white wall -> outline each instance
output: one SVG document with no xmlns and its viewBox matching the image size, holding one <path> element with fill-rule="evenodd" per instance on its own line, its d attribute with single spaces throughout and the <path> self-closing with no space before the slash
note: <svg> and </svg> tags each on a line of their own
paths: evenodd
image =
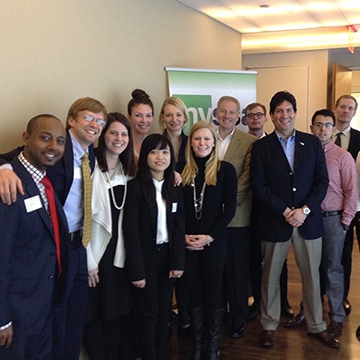
<svg viewBox="0 0 360 360">
<path fill-rule="evenodd" d="M 312 51 L 264 54 L 248 55 L 244 55 L 242 61 L 244 70 L 251 70 L 256 68 L 273 69 L 274 71 L 268 72 L 272 75 L 267 80 L 269 84 L 273 84 L 274 90 L 273 94 L 280 90 L 295 89 L 291 91 L 296 97 L 296 89 L 302 92 L 306 91 L 306 94 L 301 93 L 302 103 L 298 106 L 303 106 L 306 110 L 303 117 L 297 117 L 296 124 L 296 128 L 310 132 L 309 125 L 313 113 L 317 110 L 322 108 L 326 108 L 327 100 L 328 66 L 328 50 L 322 50 L 320 51 Z M 300 86 L 296 83 L 296 76 L 291 77 L 285 69 L 305 66 L 308 68 L 307 75 L 309 79 L 304 79 L 307 88 L 305 90 L 303 84 Z M 257 97 L 262 99 L 264 98 L 261 87 L 257 86 Z M 267 122 L 266 131 L 272 131 L 273 127 L 271 121 Z M 284 82 L 288 84 L 288 88 L 277 89 L 280 82 L 282 87 Z M 264 104 L 268 112 L 271 95 Z M 288 74 L 284 79 L 284 73 Z"/>
<path fill-rule="evenodd" d="M 0 152 L 6 151 L 21 142 L 21 134 L 30 118 L 40 113 L 52 113 L 64 120 L 70 104 L 79 97 L 90 96 L 102 101 L 110 111 L 125 111 L 132 90 L 138 87 L 147 91 L 154 101 L 156 124 L 153 130 L 158 131 L 157 116 L 162 102 L 167 95 L 165 66 L 241 70 L 241 35 L 213 20 L 173 0 L 39 0 L 35 1 L 21 0 L 2 0 L 0 16 L 0 103 L 1 113 Z"/>
</svg>

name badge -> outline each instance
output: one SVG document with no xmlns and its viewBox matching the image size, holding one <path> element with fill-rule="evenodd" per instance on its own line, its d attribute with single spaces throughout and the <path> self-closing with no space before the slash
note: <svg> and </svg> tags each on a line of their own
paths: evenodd
<svg viewBox="0 0 360 360">
<path fill-rule="evenodd" d="M 43 207 L 42 206 L 42 205 L 39 194 L 35 196 L 24 200 L 24 201 L 27 213 L 37 210 Z"/>
<path fill-rule="evenodd" d="M 75 167 L 74 170 L 74 179 L 82 179 L 82 174 L 81 167 Z"/>
<path fill-rule="evenodd" d="M 177 211 L 177 209 L 178 203 L 172 203 L 172 213 L 178 212 Z"/>
</svg>

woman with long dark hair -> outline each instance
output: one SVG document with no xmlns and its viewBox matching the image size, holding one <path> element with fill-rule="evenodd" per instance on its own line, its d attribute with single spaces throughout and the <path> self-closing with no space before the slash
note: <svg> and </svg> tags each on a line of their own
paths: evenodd
<svg viewBox="0 0 360 360">
<path fill-rule="evenodd" d="M 130 124 L 126 117 L 119 113 L 109 113 L 107 123 L 100 136 L 96 156 L 96 165 L 92 176 L 93 186 L 92 209 L 92 238 L 87 248 L 87 253 L 90 291 L 87 318 L 84 334 L 84 346 L 90 358 L 95 360 L 126 359 L 130 357 L 128 331 L 131 300 L 131 292 L 126 271 L 124 270 L 125 252 L 122 230 L 123 209 L 127 194 L 127 181 L 135 176 L 136 169 L 134 159 Z"/>
<path fill-rule="evenodd" d="M 128 194 L 125 205 L 123 227 L 126 252 L 126 266 L 128 270 L 131 282 L 134 287 L 135 307 L 138 318 L 138 327 L 142 360 L 162 359 L 165 353 L 168 334 L 168 327 L 174 281 L 182 275 L 184 268 L 185 242 L 183 205 L 182 196 L 182 186 L 174 187 L 174 170 L 175 162 L 173 149 L 171 143 L 166 137 L 159 134 L 152 134 L 145 138 L 142 144 L 139 160 L 137 177 L 128 183 Z"/>
</svg>

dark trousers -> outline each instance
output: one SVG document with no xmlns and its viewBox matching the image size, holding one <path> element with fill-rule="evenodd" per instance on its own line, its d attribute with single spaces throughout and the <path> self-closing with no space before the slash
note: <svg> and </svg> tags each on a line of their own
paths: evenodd
<svg viewBox="0 0 360 360">
<path fill-rule="evenodd" d="M 21 328 L 17 328 L 16 324 L 13 324 L 13 336 L 12 343 L 9 348 L 0 347 L 0 360 L 50 360 L 54 359 L 53 338 L 53 318 L 52 314 L 49 314 L 48 318 L 45 322 L 40 332 L 33 335 L 25 335 L 21 332 Z"/>
<path fill-rule="evenodd" d="M 245 323 L 247 319 L 248 307 L 248 284 L 249 262 L 249 251 L 250 227 L 235 227 L 226 229 L 226 238 L 227 250 L 225 270 L 225 284 L 227 299 L 229 303 L 229 313 L 231 321 L 233 325 L 241 325 Z"/>
<path fill-rule="evenodd" d="M 107 321 L 101 321 L 99 317 L 85 324 L 83 342 L 85 350 L 90 360 L 129 360 L 134 358 L 132 350 L 133 334 L 131 330 L 133 325 L 129 314 L 128 316 L 116 317 Z"/>
<path fill-rule="evenodd" d="M 226 252 L 225 233 L 223 239 L 217 239 L 209 246 L 205 246 L 203 250 L 197 251 L 192 251 L 186 250 L 185 265 L 185 271 L 184 275 L 190 298 L 190 306 L 193 308 L 203 307 L 210 311 L 214 311 L 223 307 L 224 301 L 222 291 L 223 277 L 226 259 Z"/>
<path fill-rule="evenodd" d="M 58 354 L 57 359 L 66 360 L 78 360 L 81 348 L 87 305 L 88 293 L 88 276 L 86 250 L 83 246 L 80 238 L 75 242 L 71 242 L 69 248 L 69 256 L 68 279 L 65 302 L 63 306 L 59 307 L 56 311 L 56 320 L 59 325 L 57 331 L 57 336 L 61 342 L 60 348 L 57 352 Z"/>
<path fill-rule="evenodd" d="M 342 263 L 344 270 L 344 300 L 348 297 L 350 286 L 350 280 L 352 264 L 352 254 L 354 238 L 354 227 L 355 229 L 357 238 L 360 246 L 360 212 L 357 212 L 355 216 L 350 225 L 349 229 L 346 234 L 345 242 L 343 250 Z"/>
<path fill-rule="evenodd" d="M 168 333 L 172 300 L 172 295 L 175 279 L 169 279 L 169 244 L 157 245 L 157 252 L 150 265 L 146 267 L 146 285 L 143 289 L 134 288 L 134 295 L 137 317 L 137 327 L 141 351 L 141 360 L 147 360 L 162 359 L 164 355 L 168 338 Z"/>
</svg>

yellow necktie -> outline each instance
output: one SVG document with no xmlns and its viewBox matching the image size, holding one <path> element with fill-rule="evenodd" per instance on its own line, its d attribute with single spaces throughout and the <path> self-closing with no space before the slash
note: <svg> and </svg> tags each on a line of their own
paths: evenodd
<svg viewBox="0 0 360 360">
<path fill-rule="evenodd" d="M 86 248 L 91 238 L 92 234 L 91 211 L 92 186 L 92 182 L 90 173 L 89 160 L 87 152 L 85 152 L 82 158 L 82 168 L 83 186 L 84 210 L 84 214 L 83 235 L 82 242 L 84 247 Z"/>
</svg>

